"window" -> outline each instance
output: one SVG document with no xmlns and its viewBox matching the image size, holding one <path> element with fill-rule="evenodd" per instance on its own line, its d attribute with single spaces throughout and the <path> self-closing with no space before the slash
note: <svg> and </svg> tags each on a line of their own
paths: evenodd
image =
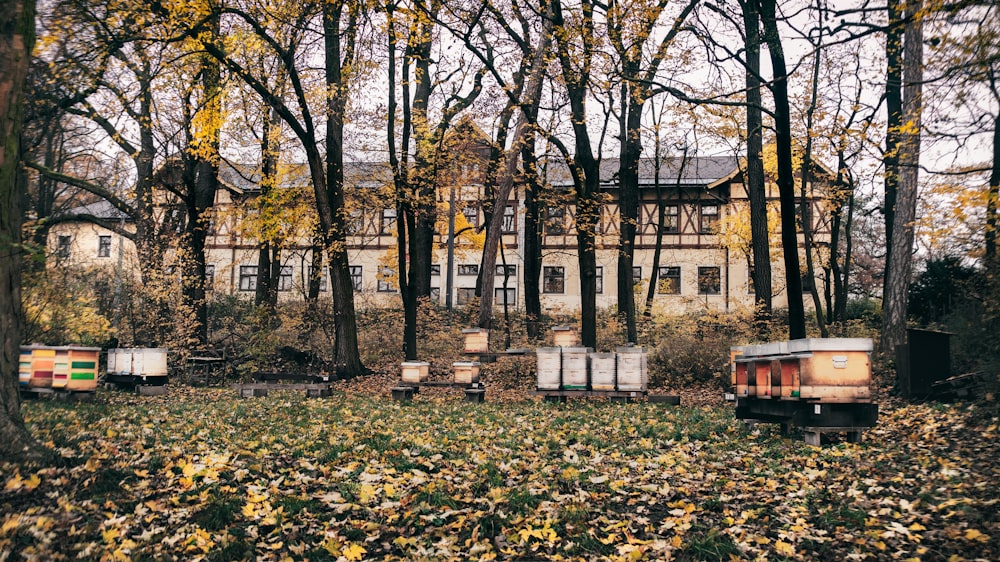
<svg viewBox="0 0 1000 562">
<path fill-rule="evenodd" d="M 642 266 L 633 266 L 632 276 L 633 280 L 633 285 L 639 285 L 642 281 Z"/>
<path fill-rule="evenodd" d="M 468 204 L 462 208 L 462 213 L 464 216 L 466 221 L 470 226 L 474 227 L 478 227 L 478 221 L 479 211 L 477 206 L 473 204 Z"/>
<path fill-rule="evenodd" d="M 496 267 L 496 275 L 501 277 L 505 276 L 512 277 L 516 277 L 517 273 L 517 266 L 514 264 L 497 264 Z"/>
<path fill-rule="evenodd" d="M 494 306 L 514 306 L 516 303 L 516 288 L 506 288 L 498 287 L 494 289 Z"/>
<path fill-rule="evenodd" d="M 440 295 L 441 289 L 438 287 L 431 287 L 430 298 L 432 302 L 440 302 Z"/>
<path fill-rule="evenodd" d="M 382 211 L 380 230 L 380 235 L 391 235 L 395 233 L 395 227 L 397 215 L 395 208 L 387 208 Z"/>
<path fill-rule="evenodd" d="M 328 272 L 327 268 L 323 268 L 320 275 L 319 286 L 319 292 L 325 292 L 328 290 Z M 311 280 L 313 275 L 313 268 L 310 264 L 307 268 L 307 276 L 304 281 L 305 288 L 308 289 Z"/>
<path fill-rule="evenodd" d="M 71 236 L 67 235 L 60 235 L 58 238 L 56 254 L 58 258 L 62 258 L 64 259 L 70 257 Z"/>
<path fill-rule="evenodd" d="M 350 274 L 352 286 L 355 291 L 362 291 L 362 266 L 353 265 L 349 266 L 350 270 Z"/>
<path fill-rule="evenodd" d="M 717 233 L 719 217 L 719 206 L 713 204 L 711 205 L 702 205 L 700 209 L 700 232 L 704 234 L 712 234 Z"/>
<path fill-rule="evenodd" d="M 479 271 L 479 264 L 459 264 L 457 274 L 460 275 L 478 275 Z"/>
<path fill-rule="evenodd" d="M 206 236 L 215 236 L 217 233 L 217 229 L 214 217 L 206 220 Z"/>
<path fill-rule="evenodd" d="M 515 205 L 507 204 L 504 208 L 502 219 L 502 233 L 507 234 L 512 234 L 516 232 L 516 210 Z"/>
<path fill-rule="evenodd" d="M 204 287 L 206 291 L 211 291 L 214 289 L 215 277 L 215 265 L 211 264 L 207 264 L 205 267 Z"/>
<path fill-rule="evenodd" d="M 98 253 L 98 257 L 110 257 L 111 247 L 111 235 L 99 235 Z"/>
<path fill-rule="evenodd" d="M 475 288 L 458 288 L 456 296 L 456 303 L 459 305 L 466 305 L 472 301 L 475 297 Z"/>
<path fill-rule="evenodd" d="M 362 234 L 364 230 L 364 216 L 362 210 L 354 210 L 350 212 L 347 221 L 347 234 L 353 236 L 357 236 Z"/>
<path fill-rule="evenodd" d="M 666 205 L 664 208 L 664 213 L 663 222 L 664 226 L 663 233 L 679 233 L 679 207 L 676 205 Z"/>
<path fill-rule="evenodd" d="M 256 291 L 257 283 L 257 266 L 249 266 L 241 265 L 239 271 L 239 291 Z"/>
<path fill-rule="evenodd" d="M 280 270 L 278 288 L 279 291 L 290 291 L 293 284 L 293 267 L 289 265 L 282 265 Z"/>
<path fill-rule="evenodd" d="M 433 276 L 439 276 L 441 271 L 441 268 L 440 264 L 432 264 L 430 267 L 430 274 Z"/>
<path fill-rule="evenodd" d="M 545 229 L 545 235 L 565 235 L 565 208 L 560 206 L 551 206 L 546 208 Z"/>
<path fill-rule="evenodd" d="M 387 267 L 382 267 L 378 276 L 377 283 L 377 292 L 394 292 L 396 289 L 394 281 L 395 272 L 394 269 Z"/>
<path fill-rule="evenodd" d="M 678 266 L 665 266 L 659 268 L 658 273 L 657 292 L 660 294 L 672 294 L 677 295 L 681 294 L 681 268 Z"/>
<path fill-rule="evenodd" d="M 718 295 L 721 291 L 721 283 L 720 268 L 713 266 L 704 266 L 698 268 L 698 288 L 699 294 L 706 295 Z"/>
<path fill-rule="evenodd" d="M 545 266 L 543 269 L 543 293 L 554 294 L 560 294 L 564 293 L 565 279 L 565 269 L 561 266 Z"/>
<path fill-rule="evenodd" d="M 603 294 L 603 266 L 597 266 L 595 275 L 596 287 L 595 292 L 598 294 Z"/>
</svg>

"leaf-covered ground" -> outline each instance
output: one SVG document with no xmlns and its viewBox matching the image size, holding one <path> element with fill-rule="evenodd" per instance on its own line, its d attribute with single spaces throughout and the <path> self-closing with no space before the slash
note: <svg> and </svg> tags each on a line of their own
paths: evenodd
<svg viewBox="0 0 1000 562">
<path fill-rule="evenodd" d="M 747 431 L 724 403 L 707 401 L 700 405 L 616 404 L 594 401 L 547 404 L 510 391 L 498 392 L 485 404 L 465 403 L 455 390 L 423 391 L 413 403 L 397 403 L 388 398 L 388 377 L 340 386 L 332 398 L 309 399 L 288 391 L 263 398 L 239 399 L 232 390 L 178 387 L 162 398 L 101 391 L 96 403 L 27 402 L 23 413 L 36 436 L 66 457 L 68 466 L 35 471 L 0 463 L 0 559 L 171 560 L 549 559 L 700 560 L 847 559 L 1000 560 L 998 421 L 993 403 L 941 405 L 883 401 L 880 423 L 859 445 L 836 441 L 819 448 L 782 436 L 774 425 Z"/>
</svg>

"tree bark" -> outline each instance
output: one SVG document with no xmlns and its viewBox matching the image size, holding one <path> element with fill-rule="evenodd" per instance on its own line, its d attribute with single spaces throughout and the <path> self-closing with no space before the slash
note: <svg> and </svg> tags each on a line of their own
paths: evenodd
<svg viewBox="0 0 1000 562">
<path fill-rule="evenodd" d="M 767 199 L 763 161 L 763 130 L 760 67 L 760 17 L 757 0 L 749 0 L 741 3 L 744 19 L 746 52 L 747 128 L 747 149 L 746 182 L 750 216 L 752 257 L 753 269 L 751 274 L 754 291 L 756 324 L 759 332 L 763 332 L 771 318 L 773 303 L 770 245 L 767 210 Z"/>
<path fill-rule="evenodd" d="M 20 410 L 18 371 L 22 316 L 21 311 L 21 264 L 24 258 L 21 246 L 21 228 L 19 168 L 19 144 L 22 121 L 22 93 L 33 44 L 35 3 L 30 0 L 15 1 L 4 4 L 6 8 L 0 16 L 0 329 L 0 420 L 0 453 L 6 459 L 18 461 L 45 461 L 49 455 L 26 429 Z"/>
<path fill-rule="evenodd" d="M 912 254 L 915 235 L 914 224 L 918 191 L 923 71 L 923 33 L 922 18 L 919 14 L 922 7 L 922 0 L 915 0 L 907 4 L 907 23 L 904 34 L 903 77 L 903 119 L 905 130 L 900 139 L 900 177 L 895 208 L 890 256 L 887 266 L 885 297 L 883 304 L 883 317 L 880 347 L 883 353 L 893 354 L 897 346 L 905 343 L 909 286 L 912 272 Z"/>
<path fill-rule="evenodd" d="M 888 299 L 889 274 L 888 267 L 891 257 L 894 228 L 894 218 L 900 179 L 900 137 L 903 121 L 902 96 L 903 48 L 903 30 L 899 0 L 887 0 L 888 24 L 886 34 L 886 56 L 887 72 L 885 94 L 887 112 L 886 133 L 886 148 L 883 156 L 884 176 L 884 219 L 886 242 L 885 270 L 883 276 L 883 303 Z"/>
</svg>

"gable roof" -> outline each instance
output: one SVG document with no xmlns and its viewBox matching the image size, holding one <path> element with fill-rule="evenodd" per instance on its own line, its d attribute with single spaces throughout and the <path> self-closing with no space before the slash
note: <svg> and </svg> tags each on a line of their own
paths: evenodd
<svg viewBox="0 0 1000 562">
<path fill-rule="evenodd" d="M 733 177 L 739 172 L 738 159 L 732 156 L 711 156 L 709 157 L 687 157 L 681 171 L 682 157 L 670 157 L 662 159 L 659 166 L 659 184 L 665 187 L 679 184 L 684 187 L 713 187 L 724 181 Z M 570 188 L 573 184 L 569 169 L 562 160 L 558 159 L 549 162 L 547 173 L 548 180 L 553 186 Z M 620 167 L 620 158 L 603 158 L 600 165 L 601 188 L 617 188 L 619 184 L 618 178 Z M 644 158 L 639 160 L 639 180 L 640 188 L 653 186 L 656 181 L 656 166 L 653 159 Z"/>
</svg>

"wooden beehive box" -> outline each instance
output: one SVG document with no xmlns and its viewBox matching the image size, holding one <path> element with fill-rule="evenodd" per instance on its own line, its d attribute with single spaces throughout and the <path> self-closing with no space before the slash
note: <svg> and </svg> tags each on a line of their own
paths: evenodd
<svg viewBox="0 0 1000 562">
<path fill-rule="evenodd" d="M 419 383 L 427 380 L 429 373 L 429 363 L 425 362 L 401 362 L 401 377 L 403 382 L 414 383 Z"/>
<path fill-rule="evenodd" d="M 455 384 L 470 384 L 479 382 L 480 376 L 480 362 L 453 362 L 454 380 Z"/>
<path fill-rule="evenodd" d="M 873 349 L 873 341 L 865 338 L 828 338 L 824 339 L 802 339 L 788 342 L 789 353 L 798 357 L 798 397 L 805 399 L 821 399 L 826 402 L 847 402 L 871 399 L 871 363 L 870 354 Z M 794 378 L 794 365 L 788 368 Z"/>
<path fill-rule="evenodd" d="M 462 329 L 464 340 L 464 352 L 474 354 L 488 353 L 489 343 L 489 331 L 481 328 Z"/>
<path fill-rule="evenodd" d="M 575 347 L 579 345 L 579 337 L 576 328 L 569 326 L 556 326 L 551 329 L 553 337 L 553 345 L 556 347 Z"/>
</svg>

